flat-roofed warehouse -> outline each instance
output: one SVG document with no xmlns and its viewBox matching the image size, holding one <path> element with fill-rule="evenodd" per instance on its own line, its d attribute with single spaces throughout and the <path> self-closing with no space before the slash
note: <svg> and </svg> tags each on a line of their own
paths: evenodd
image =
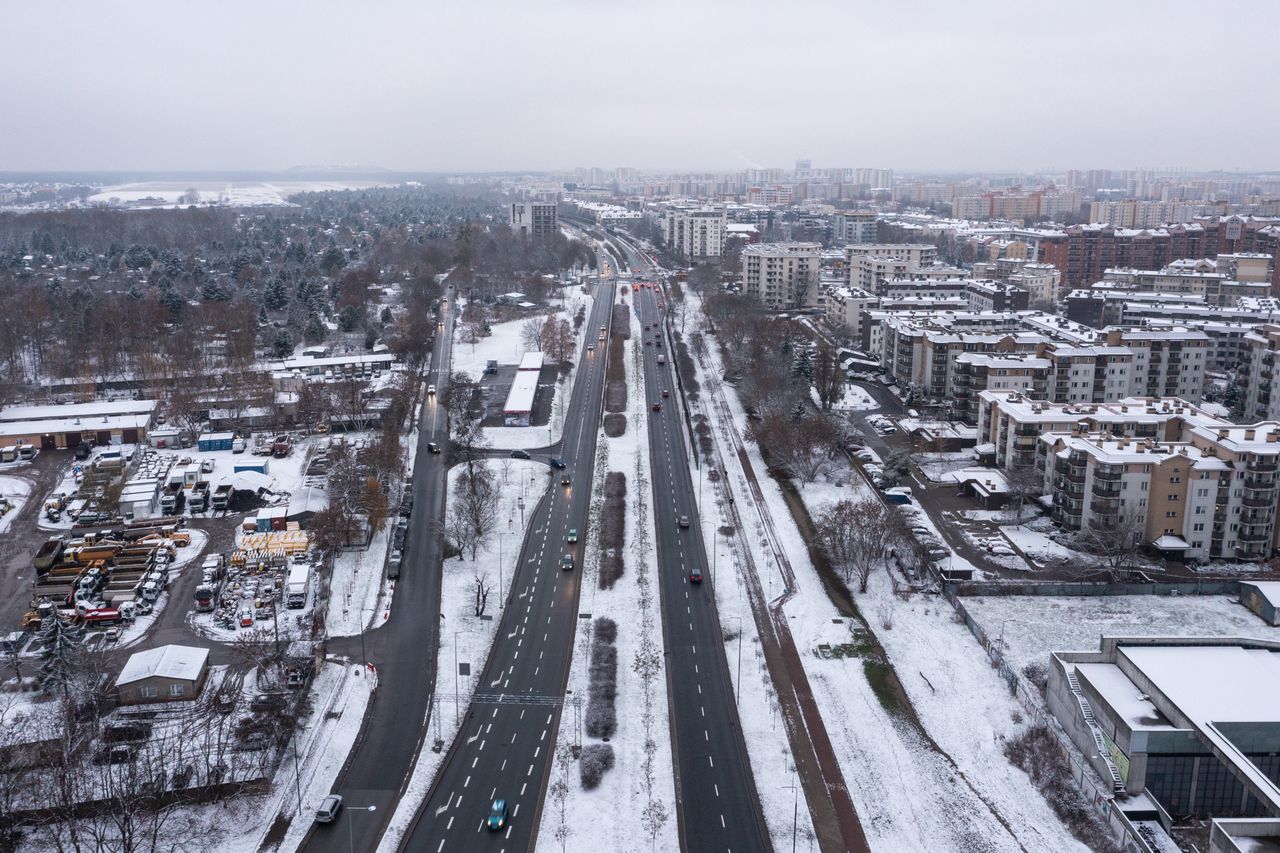
<svg viewBox="0 0 1280 853">
<path fill-rule="evenodd" d="M 526 352 L 521 360 L 509 391 L 503 411 L 505 426 L 529 426 L 544 359 L 544 355 L 541 351 Z"/>
<path fill-rule="evenodd" d="M 112 444 L 134 444 L 143 441 L 152 422 L 156 406 L 155 400 L 126 400 L 64 405 L 11 406 L 0 409 L 0 445 L 19 444 L 34 444 L 44 450 L 73 449 L 83 441 L 92 441 L 101 446 Z"/>
</svg>

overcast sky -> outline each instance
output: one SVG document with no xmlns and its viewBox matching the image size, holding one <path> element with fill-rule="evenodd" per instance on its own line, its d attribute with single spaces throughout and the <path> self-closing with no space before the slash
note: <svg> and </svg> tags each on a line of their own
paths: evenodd
<svg viewBox="0 0 1280 853">
<path fill-rule="evenodd" d="M 0 59 L 0 170 L 283 169 L 296 164 L 365 164 L 400 170 L 495 170 L 630 166 L 646 169 L 727 170 L 752 165 L 876 166 L 918 170 L 1162 167 L 1280 169 L 1280 52 L 1275 45 L 1280 2 L 1231 0 L 926 2 L 857 0 L 748 2 L 569 0 L 410 2 L 86 2 L 27 0 L 5 6 L 5 43 Z"/>
</svg>

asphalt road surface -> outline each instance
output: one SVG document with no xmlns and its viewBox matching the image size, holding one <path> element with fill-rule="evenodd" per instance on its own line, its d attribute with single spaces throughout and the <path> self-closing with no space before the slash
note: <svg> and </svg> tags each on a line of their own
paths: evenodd
<svg viewBox="0 0 1280 853">
<path fill-rule="evenodd" d="M 661 324 L 662 315 L 657 306 L 661 295 L 648 288 L 636 292 L 634 303 L 641 325 L 659 325 L 643 332 L 644 369 L 647 403 L 650 409 L 649 432 L 654 511 L 666 657 L 666 667 L 681 846 L 684 851 L 737 853 L 772 849 L 740 726 L 698 513 L 698 496 L 690 473 L 673 369 L 674 355 Z M 630 259 L 636 281 L 653 281 L 645 258 L 634 253 Z M 689 581 L 693 572 L 701 573 L 701 583 Z M 665 355 L 666 365 L 656 364 L 659 353 Z M 652 403 L 660 403 L 661 411 L 652 411 Z M 663 399 L 661 390 L 668 389 L 671 396 Z"/>
<path fill-rule="evenodd" d="M 405 787 L 425 737 L 436 676 L 434 669 L 438 641 L 442 552 L 442 543 L 434 525 L 444 518 L 445 470 L 442 456 L 428 452 L 427 442 L 446 443 L 448 435 L 447 417 L 436 396 L 425 397 L 414 464 L 414 503 L 407 535 L 406 555 L 393 600 L 391 619 L 364 635 L 363 649 L 378 670 L 380 681 L 361 735 L 334 789 L 349 807 L 375 807 L 374 812 L 344 808 L 335 823 L 311 828 L 301 848 L 308 851 L 374 851 Z M 443 394 L 449 378 L 454 311 L 451 305 L 442 310 L 444 325 L 437 336 L 427 381 Z M 362 650 L 358 637 L 329 641 L 330 652 L 342 650 L 359 660 Z M 299 819 L 311 820 L 310 811 Z M 312 809 L 318 802 L 303 805 Z"/>
<path fill-rule="evenodd" d="M 404 851 L 527 851 L 534 847 L 543 797 L 548 782 L 574 643 L 581 575 L 582 542 L 570 545 L 565 536 L 571 527 L 585 534 L 598 429 L 601 417 L 606 347 L 597 345 L 592 353 L 583 350 L 567 413 L 560 452 L 568 467 L 550 478 L 551 485 L 532 513 L 494 645 L 461 728 L 427 798 L 400 846 Z M 598 329 L 610 323 L 614 283 L 608 279 L 598 287 L 587 327 L 587 343 L 597 343 Z M 494 799 L 506 800 L 510 819 L 500 831 L 489 831 L 484 824 Z M 573 569 L 561 569 L 561 559 L 572 554 Z M 564 474 L 570 476 L 570 487 L 560 485 Z"/>
</svg>

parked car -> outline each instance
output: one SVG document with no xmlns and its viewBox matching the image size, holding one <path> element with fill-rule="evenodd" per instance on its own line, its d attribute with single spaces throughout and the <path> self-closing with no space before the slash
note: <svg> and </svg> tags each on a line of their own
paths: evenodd
<svg viewBox="0 0 1280 853">
<path fill-rule="evenodd" d="M 239 625 L 243 628 L 252 627 L 254 623 L 254 616 L 252 610 L 246 609 L 240 611 L 239 616 Z"/>
<path fill-rule="evenodd" d="M 315 822 L 326 824 L 335 821 L 342 807 L 343 799 L 340 795 L 332 794 L 324 798 L 317 809 L 315 817 Z"/>
<path fill-rule="evenodd" d="M 529 453 L 524 450 L 517 449 L 511 451 L 510 458 L 528 460 L 531 458 Z"/>
</svg>

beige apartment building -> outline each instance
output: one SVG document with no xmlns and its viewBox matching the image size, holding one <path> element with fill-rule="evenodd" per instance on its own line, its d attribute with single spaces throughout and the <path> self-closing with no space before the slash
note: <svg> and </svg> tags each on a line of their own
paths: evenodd
<svg viewBox="0 0 1280 853">
<path fill-rule="evenodd" d="M 787 243 L 756 244 L 745 247 L 741 254 L 743 293 L 757 300 L 770 309 L 785 310 L 814 306 L 818 304 L 821 257 L 821 243 Z"/>
</svg>

